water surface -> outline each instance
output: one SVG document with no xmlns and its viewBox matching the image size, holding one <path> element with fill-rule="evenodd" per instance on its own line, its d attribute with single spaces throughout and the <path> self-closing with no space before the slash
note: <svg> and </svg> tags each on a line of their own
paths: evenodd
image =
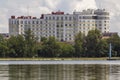
<svg viewBox="0 0 120 80">
<path fill-rule="evenodd" d="M 87 61 L 60 61 L 60 64 L 59 61 L 36 61 L 31 61 L 31 63 L 28 61 L 16 61 L 2 61 L 0 65 L 0 80 L 120 80 L 120 68 L 119 61 Z M 6 64 L 1 64 L 4 63 Z M 24 64 L 27 63 L 29 64 Z"/>
</svg>

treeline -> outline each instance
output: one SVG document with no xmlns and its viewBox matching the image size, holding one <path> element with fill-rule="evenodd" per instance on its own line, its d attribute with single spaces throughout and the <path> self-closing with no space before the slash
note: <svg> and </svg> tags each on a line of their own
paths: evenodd
<svg viewBox="0 0 120 80">
<path fill-rule="evenodd" d="M 54 37 L 44 38 L 46 37 L 41 38 L 41 42 L 37 42 L 37 38 L 35 37 L 34 36 L 30 30 L 27 30 L 24 35 L 12 36 L 8 39 L 4 39 L 1 35 L 0 38 L 0 57 L 4 58 L 9 57 L 18 58 L 22 58 L 31 57 L 29 58 L 38 57 L 107 57 L 109 52 L 109 43 L 113 44 L 112 45 L 112 56 L 117 57 L 119 57 L 120 55 L 120 37 L 118 35 L 114 35 L 107 39 L 102 39 L 102 36 L 98 30 L 93 30 L 89 31 L 88 35 L 86 36 L 85 36 L 81 33 L 80 33 L 75 36 L 75 40 L 74 43 L 71 44 L 66 42 L 61 42 L 57 41 Z"/>
</svg>

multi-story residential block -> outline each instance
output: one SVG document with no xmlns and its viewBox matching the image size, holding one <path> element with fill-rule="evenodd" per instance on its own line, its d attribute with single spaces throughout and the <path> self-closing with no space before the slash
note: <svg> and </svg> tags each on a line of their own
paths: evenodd
<svg viewBox="0 0 120 80">
<path fill-rule="evenodd" d="M 109 31 L 109 12 L 104 9 L 99 9 L 95 10 L 93 9 L 89 9 L 87 10 L 83 10 L 82 12 L 78 12 L 74 11 L 73 14 L 63 14 L 65 13 L 60 11 L 56 12 L 52 12 L 51 14 L 42 14 L 40 18 L 38 18 L 30 16 L 23 16 L 19 17 L 11 16 L 11 18 L 9 20 L 9 34 L 15 36 L 19 34 L 24 34 L 24 31 L 31 29 L 31 30 L 34 34 L 40 41 L 41 37 L 46 37 L 53 36 L 60 41 L 65 41 L 69 42 L 74 41 L 74 37 L 77 33 L 81 32 L 86 35 L 88 34 L 88 31 L 92 30 L 97 28 L 97 29 L 101 31 L 101 33 L 108 33 Z"/>
</svg>

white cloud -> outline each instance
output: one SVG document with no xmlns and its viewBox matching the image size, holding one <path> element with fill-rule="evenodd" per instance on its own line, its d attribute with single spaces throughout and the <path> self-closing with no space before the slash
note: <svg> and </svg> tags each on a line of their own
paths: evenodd
<svg viewBox="0 0 120 80">
<path fill-rule="evenodd" d="M 98 8 L 96 6 L 95 0 L 75 0 L 71 3 L 73 4 L 71 5 L 73 9 L 75 9 L 79 11 L 83 10 L 84 9 L 88 9 L 89 8 L 94 9 Z"/>
<path fill-rule="evenodd" d="M 44 1 L 44 6 L 48 7 L 50 9 L 55 10 L 56 6 L 58 5 L 61 0 L 44 0 L 43 3 Z"/>
<path fill-rule="evenodd" d="M 119 24 L 120 20 L 120 0 L 1 0 L 0 7 L 0 32 L 8 32 L 8 18 L 12 15 L 20 16 L 22 15 L 26 15 L 28 14 L 28 10 L 27 8 L 29 5 L 29 15 L 34 16 L 40 17 L 40 16 L 43 12 L 44 14 L 48 13 L 52 13 L 50 12 L 53 11 L 61 10 L 67 13 L 71 13 L 75 10 L 80 11 L 84 9 L 90 8 L 94 9 L 92 8 L 105 8 L 111 12 L 111 21 L 112 23 L 110 29 L 112 30 L 110 31 L 117 32 L 115 31 L 120 32 L 120 26 L 119 28 L 120 22 Z"/>
</svg>

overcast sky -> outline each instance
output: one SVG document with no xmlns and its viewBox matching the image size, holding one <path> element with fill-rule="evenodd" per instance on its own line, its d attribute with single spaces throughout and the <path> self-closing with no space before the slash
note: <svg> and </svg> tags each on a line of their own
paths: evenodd
<svg viewBox="0 0 120 80">
<path fill-rule="evenodd" d="M 29 15 L 34 16 L 40 17 L 41 14 L 51 13 L 51 11 L 55 11 L 60 10 L 65 12 L 66 13 L 71 13 L 75 10 L 77 11 L 81 11 L 81 10 L 90 8 L 91 9 L 96 9 L 98 8 L 102 9 L 104 8 L 108 10 L 109 11 L 110 11 L 111 22 L 110 27 L 110 31 L 113 32 L 118 32 L 120 35 L 120 0 L 0 0 L 0 33 L 4 33 L 8 32 L 8 18 L 12 15 L 19 16 L 24 15 L 28 15 L 29 12 Z"/>
</svg>

